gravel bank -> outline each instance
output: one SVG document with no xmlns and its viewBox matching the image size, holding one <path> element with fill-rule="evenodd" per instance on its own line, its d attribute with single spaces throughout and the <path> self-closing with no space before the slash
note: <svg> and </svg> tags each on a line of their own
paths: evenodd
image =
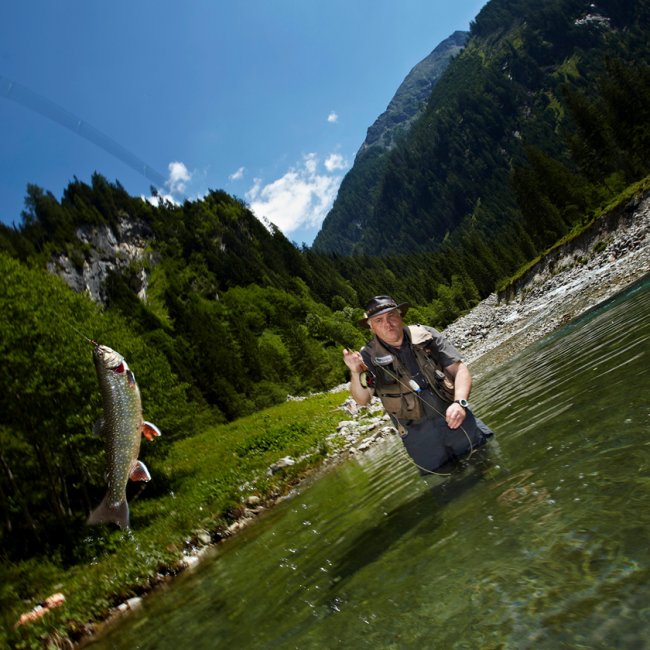
<svg viewBox="0 0 650 650">
<path fill-rule="evenodd" d="M 520 284 L 507 298 L 493 294 L 444 330 L 444 334 L 461 350 L 476 379 L 541 338 L 605 300 L 609 299 L 650 272 L 650 192 L 642 198 L 631 201 L 616 213 L 596 224 L 577 239 L 553 251 L 531 270 Z"/>
</svg>

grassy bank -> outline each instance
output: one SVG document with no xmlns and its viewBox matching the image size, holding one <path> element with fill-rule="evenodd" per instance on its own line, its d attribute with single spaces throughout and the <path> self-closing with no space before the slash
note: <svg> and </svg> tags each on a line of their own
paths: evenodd
<svg viewBox="0 0 650 650">
<path fill-rule="evenodd" d="M 150 465 L 153 480 L 139 498 L 130 496 L 132 530 L 125 532 L 107 526 L 87 527 L 81 521 L 75 530 L 77 554 L 72 562 L 65 563 L 56 558 L 42 557 L 18 564 L 3 563 L 0 567 L 0 598 L 3 628 L 0 632 L 0 647 L 28 648 L 60 647 L 85 635 L 93 623 L 105 619 L 116 606 L 127 599 L 147 592 L 160 581 L 183 570 L 183 556 L 197 543 L 197 536 L 219 539 L 244 512 L 246 502 L 252 497 L 267 505 L 285 493 L 311 470 L 319 466 L 331 451 L 334 443 L 326 440 L 344 415 L 339 408 L 347 395 L 339 393 L 318 395 L 302 401 L 290 401 L 226 425 L 214 426 L 195 436 L 172 444 L 166 458 Z M 38 620 L 16 627 L 19 616 L 55 592 L 63 593 L 66 603 L 49 611 Z M 267 471 L 269 466 L 286 455 L 301 460 L 272 474 Z"/>
<path fill-rule="evenodd" d="M 498 294 L 506 293 L 532 269 L 555 251 L 576 239 L 598 224 L 599 220 L 618 210 L 636 196 L 640 196 L 650 191 L 650 175 L 640 181 L 628 187 L 586 221 L 577 224 L 565 235 L 535 258 L 523 265 L 510 277 L 498 283 L 496 290 Z"/>
</svg>

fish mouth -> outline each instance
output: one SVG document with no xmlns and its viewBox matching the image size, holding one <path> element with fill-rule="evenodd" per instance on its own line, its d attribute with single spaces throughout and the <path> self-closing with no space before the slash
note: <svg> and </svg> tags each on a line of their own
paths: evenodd
<svg viewBox="0 0 650 650">
<path fill-rule="evenodd" d="M 108 346 L 96 344 L 94 354 L 101 362 L 104 367 L 105 368 L 119 374 L 126 372 L 128 370 L 128 366 L 123 356 Z"/>
</svg>

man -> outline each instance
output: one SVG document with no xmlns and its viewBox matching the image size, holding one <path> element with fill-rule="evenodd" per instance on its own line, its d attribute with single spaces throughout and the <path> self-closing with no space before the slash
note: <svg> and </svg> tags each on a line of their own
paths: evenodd
<svg viewBox="0 0 650 650">
<path fill-rule="evenodd" d="M 360 352 L 343 350 L 343 358 L 351 373 L 351 393 L 356 402 L 362 405 L 369 403 L 375 393 L 379 397 L 401 436 L 406 449 L 422 474 L 435 474 L 452 461 L 469 458 L 494 433 L 472 414 L 468 404 L 472 383 L 471 375 L 459 352 L 436 329 L 419 325 L 404 327 L 403 319 L 410 305 L 404 303 L 398 304 L 389 296 L 375 296 L 368 302 L 365 315 L 360 324 L 370 328 L 375 336 Z"/>
</svg>

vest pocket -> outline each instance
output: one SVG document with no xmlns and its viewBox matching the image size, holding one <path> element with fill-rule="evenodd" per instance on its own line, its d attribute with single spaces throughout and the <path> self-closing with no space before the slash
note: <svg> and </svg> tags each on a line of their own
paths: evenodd
<svg viewBox="0 0 650 650">
<path fill-rule="evenodd" d="M 379 395 L 385 410 L 399 420 L 420 420 L 422 417 L 422 405 L 416 394 L 412 392 L 398 394 L 391 394 Z"/>
</svg>

